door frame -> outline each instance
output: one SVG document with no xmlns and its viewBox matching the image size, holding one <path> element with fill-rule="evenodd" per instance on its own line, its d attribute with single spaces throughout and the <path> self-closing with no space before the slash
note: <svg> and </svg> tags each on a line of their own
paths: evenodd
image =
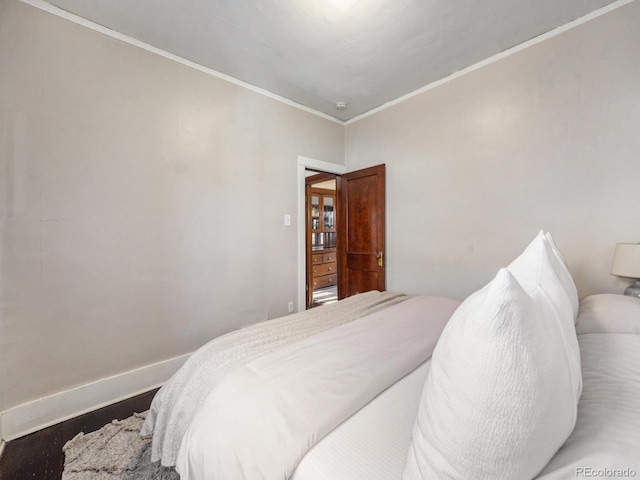
<svg viewBox="0 0 640 480">
<path fill-rule="evenodd" d="M 297 243 L 298 251 L 298 277 L 297 312 L 306 310 L 306 220 L 305 191 L 305 173 L 307 169 L 323 172 L 341 175 L 347 172 L 346 166 L 314 159 L 298 155 L 298 208 L 297 221 L 298 239 Z"/>
</svg>

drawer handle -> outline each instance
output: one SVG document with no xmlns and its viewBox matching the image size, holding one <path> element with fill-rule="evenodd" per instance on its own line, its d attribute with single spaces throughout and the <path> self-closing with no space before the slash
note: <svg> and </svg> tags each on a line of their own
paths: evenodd
<svg viewBox="0 0 640 480">
<path fill-rule="evenodd" d="M 332 269 L 332 267 L 328 267 L 328 271 L 331 271 Z"/>
</svg>

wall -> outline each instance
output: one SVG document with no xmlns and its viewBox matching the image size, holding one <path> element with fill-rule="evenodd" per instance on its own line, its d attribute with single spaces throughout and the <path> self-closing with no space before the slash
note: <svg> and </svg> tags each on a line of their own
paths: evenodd
<svg viewBox="0 0 640 480">
<path fill-rule="evenodd" d="M 462 298 L 478 288 L 519 253 L 541 228 L 550 231 L 567 259 L 581 296 L 604 292 L 621 292 L 629 282 L 609 275 L 615 242 L 640 242 L 640 209 L 636 208 L 640 172 L 640 84 L 640 2 L 634 2 L 605 15 L 346 126 L 347 164 L 350 170 L 380 163 L 387 163 L 387 229 L 388 289 L 415 293 L 436 293 Z"/>
<path fill-rule="evenodd" d="M 13 0 L 0 3 L 0 334 L 0 411 L 34 399 L 112 375 L 190 352 L 210 339 L 237 327 L 286 313 L 288 301 L 297 299 L 297 227 L 284 227 L 284 213 L 297 217 L 297 155 L 344 165 L 344 126 L 121 42 Z"/>
</svg>

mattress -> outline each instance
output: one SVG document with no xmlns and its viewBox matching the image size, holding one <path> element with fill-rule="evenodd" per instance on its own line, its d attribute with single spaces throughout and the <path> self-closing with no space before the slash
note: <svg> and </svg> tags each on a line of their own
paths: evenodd
<svg viewBox="0 0 640 480">
<path fill-rule="evenodd" d="M 640 335 L 615 333 L 599 333 L 578 335 L 581 352 L 583 379 L 583 391 L 578 408 L 578 417 L 573 433 L 537 478 L 547 480 L 592 477 L 600 478 L 637 477 L 640 473 L 640 351 Z M 401 478 L 411 439 L 413 426 L 424 382 L 429 366 L 429 360 L 390 387 L 320 441 L 302 460 L 291 478 L 297 480 L 385 480 Z"/>
</svg>

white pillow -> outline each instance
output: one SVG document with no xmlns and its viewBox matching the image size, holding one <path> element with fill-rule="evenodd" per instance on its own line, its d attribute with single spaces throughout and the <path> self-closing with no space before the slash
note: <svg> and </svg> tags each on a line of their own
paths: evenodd
<svg viewBox="0 0 640 480">
<path fill-rule="evenodd" d="M 534 289 L 541 281 L 538 265 L 541 261 L 545 261 L 548 276 L 542 279 L 542 282 L 549 282 L 551 277 L 556 277 L 553 281 L 553 287 L 559 287 L 558 295 L 553 300 L 559 300 L 557 306 L 561 308 L 564 314 L 567 308 L 574 323 L 578 312 L 578 300 L 577 289 L 560 253 L 549 240 L 550 235 L 540 231 L 519 257 L 518 257 L 507 267 L 526 290 L 530 290 L 533 285 Z M 562 295 L 562 300 L 558 297 Z"/>
<path fill-rule="evenodd" d="M 559 269 L 556 269 L 562 284 L 570 298 L 572 305 L 574 316 L 574 320 L 576 319 L 579 309 L 579 299 L 577 289 L 568 267 L 566 260 L 557 247 L 550 233 L 546 231 L 545 238 L 553 254 L 557 260 L 559 265 Z"/>
<path fill-rule="evenodd" d="M 584 298 L 581 303 L 576 328 L 578 334 L 599 333 L 617 333 L 640 334 L 640 298 L 616 294 L 596 294 Z"/>
<path fill-rule="evenodd" d="M 577 415 L 577 404 L 582 391 L 581 360 L 575 325 L 577 313 L 573 306 L 574 301 L 578 302 L 576 289 L 567 269 L 561 265 L 561 260 L 556 256 L 547 236 L 541 231 L 519 256 L 507 267 L 527 293 L 531 294 L 537 289 L 541 289 L 552 306 L 557 324 L 557 328 L 552 328 L 546 333 L 558 336 L 564 340 L 565 344 L 566 361 L 571 371 L 571 379 L 574 389 Z"/>
<path fill-rule="evenodd" d="M 490 283 L 464 301 L 449 320 L 434 351 L 429 374 L 424 387 L 402 480 L 447 479 L 531 479 L 544 467 L 570 434 L 574 426 L 575 399 L 565 355 L 565 342 L 555 333 L 557 326 L 554 314 L 542 290 L 536 289 L 530 296 L 507 269 L 502 269 Z"/>
</svg>

